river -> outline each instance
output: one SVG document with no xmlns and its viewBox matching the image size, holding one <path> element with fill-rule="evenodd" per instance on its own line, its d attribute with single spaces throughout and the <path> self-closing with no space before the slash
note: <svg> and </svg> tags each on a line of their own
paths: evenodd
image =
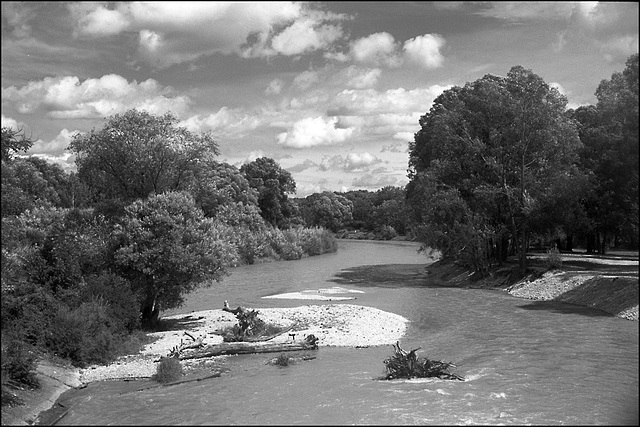
<svg viewBox="0 0 640 427">
<path fill-rule="evenodd" d="M 322 347 L 313 353 L 317 358 L 285 367 L 264 364 L 270 355 L 229 356 L 223 362 L 227 371 L 220 377 L 193 383 L 135 391 L 149 381 L 95 383 L 77 392 L 65 403 L 72 407 L 58 425 L 107 425 L 318 424 L 523 425 L 608 424 L 638 425 L 639 323 L 617 318 L 597 310 L 554 302 L 536 302 L 515 298 L 503 292 L 436 286 L 420 274 L 429 261 L 414 243 L 340 240 L 338 252 L 294 261 L 268 263 L 239 267 L 220 283 L 189 295 L 183 307 L 166 315 L 221 308 L 223 301 L 252 308 L 344 303 L 371 306 L 407 317 L 411 321 L 401 343 L 404 349 L 422 348 L 417 355 L 457 364 L 453 372 L 466 377 L 466 382 L 426 379 L 384 381 L 379 379 L 384 373 L 383 361 L 394 353 L 391 346 L 360 348 Z M 363 291 L 355 300 L 336 302 L 267 299 L 263 296 L 335 286 Z"/>
</svg>

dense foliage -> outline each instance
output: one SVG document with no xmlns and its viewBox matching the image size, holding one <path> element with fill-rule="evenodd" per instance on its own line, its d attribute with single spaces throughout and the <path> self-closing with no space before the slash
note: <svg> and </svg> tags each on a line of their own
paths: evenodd
<svg viewBox="0 0 640 427">
<path fill-rule="evenodd" d="M 639 218 L 638 205 L 639 162 L 638 127 L 638 83 L 639 79 L 638 64 L 638 53 L 628 59 L 625 70 L 621 73 L 614 73 L 609 80 L 602 80 L 595 93 L 598 100 L 597 106 L 584 106 L 570 112 L 577 121 L 580 137 L 584 145 L 580 158 L 582 166 L 589 176 L 589 183 L 583 203 L 587 218 L 585 228 L 588 249 L 604 253 L 609 245 L 617 246 L 623 244 L 633 247 L 638 247 Z"/>
<path fill-rule="evenodd" d="M 293 260 L 337 250 L 334 234 L 322 227 L 302 227 L 294 205 L 285 195 L 295 191 L 294 179 L 271 159 L 264 158 L 246 167 L 246 173 L 231 165 L 215 161 L 218 147 L 208 134 L 195 135 L 176 125 L 176 119 L 170 114 L 158 117 L 142 111 L 133 110 L 109 118 L 102 129 L 75 135 L 69 149 L 77 156 L 78 173 L 67 174 L 58 166 L 24 154 L 33 144 L 22 132 L 2 128 L 2 384 L 38 385 L 33 371 L 40 355 L 47 352 L 66 358 L 78 366 L 110 362 L 120 355 L 135 351 L 146 341 L 142 332 L 160 326 L 159 315 L 164 310 L 181 306 L 187 293 L 223 279 L 232 267 L 267 260 Z"/>
<path fill-rule="evenodd" d="M 183 303 L 183 296 L 202 284 L 209 284 L 214 280 L 220 280 L 227 272 L 225 267 L 237 264 L 235 248 L 230 241 L 224 239 L 221 227 L 212 218 L 206 218 L 189 193 L 168 192 L 136 201 L 125 208 L 126 214 L 114 230 L 114 238 L 117 242 L 114 258 L 115 267 L 132 283 L 133 288 L 141 299 L 141 319 L 144 327 L 152 327 L 157 323 L 160 311 L 178 307 Z"/>
<path fill-rule="evenodd" d="M 487 272 L 493 263 L 500 263 L 510 255 L 519 254 L 521 274 L 526 270 L 526 253 L 532 242 L 552 243 L 568 241 L 571 248 L 573 236 L 583 237 L 595 233 L 610 245 L 606 232 L 614 233 L 618 240 L 637 245 L 631 234 L 637 235 L 638 174 L 637 54 L 629 60 L 625 73 L 613 76 L 614 83 L 603 82 L 598 89 L 599 106 L 567 111 L 565 97 L 535 74 L 519 66 L 513 67 L 505 77 L 488 75 L 474 82 L 445 91 L 435 100 L 429 112 L 420 118 L 420 129 L 410 144 L 409 175 L 407 198 L 414 221 L 412 231 L 424 248 L 438 249 L 445 258 L 456 259 L 477 271 Z"/>
<path fill-rule="evenodd" d="M 70 144 L 69 150 L 76 155 L 76 162 L 79 178 L 92 189 L 96 201 L 126 204 L 156 194 L 161 194 L 167 191 L 177 191 L 187 188 L 200 164 L 208 162 L 219 153 L 217 146 L 209 133 L 196 135 L 181 127 L 175 126 L 178 120 L 170 113 L 158 117 L 146 112 L 133 109 L 121 115 L 115 115 L 109 118 L 107 124 L 99 131 L 93 130 L 85 134 L 76 134 Z"/>
<path fill-rule="evenodd" d="M 406 206 L 406 193 L 403 187 L 386 186 L 374 192 L 363 190 L 356 190 L 345 192 L 329 192 L 315 193 L 305 198 L 294 199 L 299 208 L 302 219 L 306 227 L 320 226 L 334 231 L 338 237 L 345 238 L 387 240 L 398 238 L 406 239 L 411 238 L 411 219 Z"/>
<path fill-rule="evenodd" d="M 256 190 L 258 195 L 258 204 L 262 216 L 268 224 L 281 228 L 287 228 L 292 225 L 292 219 L 297 218 L 296 205 L 290 201 L 288 195 L 296 192 L 296 184 L 291 174 L 287 171 L 281 168 L 273 159 L 265 157 L 261 157 L 249 163 L 242 165 L 240 169 L 249 182 L 250 186 Z"/>
</svg>

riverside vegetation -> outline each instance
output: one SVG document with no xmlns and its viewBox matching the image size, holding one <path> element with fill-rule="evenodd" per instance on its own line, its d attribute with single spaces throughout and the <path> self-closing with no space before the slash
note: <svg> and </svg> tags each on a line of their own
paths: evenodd
<svg viewBox="0 0 640 427">
<path fill-rule="evenodd" d="M 145 333 L 160 327 L 159 312 L 180 306 L 185 295 L 199 286 L 212 286 L 237 266 L 268 261 L 293 260 L 337 250 L 334 234 L 323 227 L 307 226 L 293 215 L 295 207 L 286 192 L 295 190 L 295 181 L 271 159 L 261 158 L 241 169 L 213 160 L 218 148 L 208 135 L 195 135 L 175 126 L 176 119 L 169 114 L 159 117 L 134 110 L 110 118 L 104 129 L 75 137 L 70 147 L 77 155 L 78 173 L 66 174 L 60 167 L 34 158 L 16 156 L 33 144 L 23 134 L 4 127 L 2 133 L 2 405 L 18 403 L 12 390 L 24 386 L 37 389 L 36 364 L 46 353 L 69 360 L 77 367 L 111 362 L 120 355 L 135 353 L 148 341 Z"/>
<path fill-rule="evenodd" d="M 404 187 L 385 187 L 377 191 L 323 192 L 295 199 L 295 180 L 272 159 L 262 157 L 239 168 L 215 160 L 219 149 L 209 133 L 195 134 L 180 126 L 171 112 L 159 117 L 137 109 L 109 117 L 103 128 L 74 136 L 68 150 L 76 156 L 77 172 L 66 173 L 57 165 L 24 154 L 34 143 L 20 130 L 2 127 L 2 403 L 15 403 L 11 389 L 19 386 L 37 387 L 34 368 L 43 353 L 55 354 L 81 367 L 91 363 L 108 363 L 120 354 L 135 353 L 146 341 L 146 332 L 158 327 L 160 311 L 181 306 L 185 295 L 200 286 L 211 286 L 239 265 L 274 260 L 292 260 L 337 250 L 335 236 L 350 238 L 412 239 L 421 243 L 424 252 L 436 251 L 443 262 L 452 261 L 478 278 L 487 276 L 515 256 L 520 260 L 515 275 L 524 277 L 529 270 L 527 251 L 534 247 L 570 252 L 577 246 L 586 247 L 588 253 L 605 254 L 611 247 L 638 249 L 638 54 L 629 57 L 626 68 L 600 83 L 595 93 L 599 103 L 568 110 L 566 98 L 530 70 L 515 65 L 504 78 L 491 75 L 443 92 L 419 121 L 420 128 L 409 145 L 409 183 Z M 558 256 L 549 253 L 549 268 L 558 263 Z"/>
</svg>

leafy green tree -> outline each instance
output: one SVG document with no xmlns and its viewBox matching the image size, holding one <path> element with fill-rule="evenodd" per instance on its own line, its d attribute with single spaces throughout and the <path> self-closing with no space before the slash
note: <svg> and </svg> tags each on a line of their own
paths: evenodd
<svg viewBox="0 0 640 427">
<path fill-rule="evenodd" d="M 58 165 L 36 157 L 16 158 L 9 161 L 3 161 L 2 168 L 2 216 L 17 215 L 26 210 L 41 206 L 68 208 L 76 206 L 82 206 L 83 202 L 82 190 L 74 175 L 66 172 Z"/>
<path fill-rule="evenodd" d="M 594 245 L 600 254 L 605 252 L 611 236 L 636 248 L 638 244 L 638 165 L 638 53 L 628 58 L 624 72 L 615 72 L 609 80 L 603 80 L 595 91 L 598 101 L 597 106 L 583 106 L 572 112 L 579 124 L 580 137 L 584 145 L 581 155 L 581 165 L 591 177 L 591 193 L 585 204 L 591 224 L 591 231 L 587 246 L 587 251 L 593 251 Z"/>
<path fill-rule="evenodd" d="M 190 187 L 190 192 L 193 194 L 197 204 L 202 208 L 206 216 L 213 217 L 225 206 L 237 203 L 245 205 L 253 205 L 258 207 L 258 194 L 238 168 L 229 164 L 212 161 L 207 162 L 203 162 L 196 170 L 194 179 Z"/>
<path fill-rule="evenodd" d="M 287 171 L 281 168 L 275 160 L 267 157 L 263 157 L 241 166 L 240 170 L 248 180 L 250 185 L 258 191 L 258 205 L 260 208 L 262 217 L 270 224 L 277 227 L 287 229 L 290 225 L 292 220 L 298 213 L 295 205 L 288 197 L 289 194 L 295 194 L 296 190 L 296 184 L 291 174 Z"/>
<path fill-rule="evenodd" d="M 434 194 L 454 191 L 472 215 L 469 220 L 489 244 L 489 250 L 479 250 L 475 238 L 470 244 L 456 243 L 460 251 L 466 249 L 481 256 L 504 255 L 503 246 L 508 243 L 510 252 L 519 249 L 520 271 L 525 271 L 528 237 L 536 225 L 532 220 L 545 203 L 541 203 L 557 180 L 573 180 L 578 172 L 574 167 L 580 143 L 574 121 L 565 114 L 566 98 L 536 75 L 520 66 L 514 66 L 505 77 L 488 75 L 474 82 L 447 90 L 436 99 L 429 112 L 420 119 L 421 127 L 410 144 L 409 177 L 411 181 L 407 189 L 413 206 L 429 203 L 437 206 L 442 203 Z M 426 182 L 438 191 L 423 194 L 419 189 Z M 415 198 L 431 195 L 428 200 L 420 201 Z M 427 245 L 436 244 L 428 240 Z"/>
<path fill-rule="evenodd" d="M 237 256 L 236 251 L 231 243 L 221 238 L 221 233 L 214 219 L 206 218 L 190 194 L 183 192 L 170 192 L 152 196 L 145 200 L 138 200 L 125 208 L 126 213 L 115 233 L 120 245 L 115 254 L 115 262 L 121 272 L 132 284 L 134 291 L 139 294 L 141 305 L 141 320 L 143 327 L 152 327 L 157 323 L 160 311 L 180 306 L 184 300 L 184 295 L 202 285 L 210 285 L 212 281 L 220 281 L 227 272 L 227 267 L 234 264 Z"/>
<path fill-rule="evenodd" d="M 108 118 L 106 125 L 99 132 L 94 129 L 85 134 L 75 134 L 68 149 L 75 154 L 79 178 L 93 190 L 97 201 L 107 199 L 106 204 L 118 199 L 123 206 L 137 199 L 143 199 L 151 195 L 186 189 L 190 184 L 197 166 L 219 154 L 217 145 L 209 133 L 196 135 L 177 125 L 178 120 L 170 112 L 158 117 L 144 111 L 132 109 L 121 115 L 117 114 Z"/>
<path fill-rule="evenodd" d="M 9 127 L 2 127 L 0 130 L 0 139 L 1 145 L 0 149 L 1 159 L 3 162 L 12 160 L 14 155 L 19 152 L 26 152 L 32 147 L 33 143 L 32 139 L 26 137 L 23 130 L 15 130 Z"/>
<path fill-rule="evenodd" d="M 1 206 L 2 212 L 2 217 L 13 215 L 18 215 L 28 209 L 32 209 L 39 206 L 52 206 L 51 201 L 56 199 L 57 194 L 48 184 L 42 175 L 33 164 L 23 159 L 16 159 L 10 162 L 2 162 L 1 176 L 2 178 L 1 192 L 2 202 Z"/>
<path fill-rule="evenodd" d="M 301 215 L 307 226 L 312 227 L 317 226 L 326 228 L 334 232 L 343 227 L 346 222 L 352 220 L 352 211 L 353 205 L 346 197 L 329 191 L 319 193 L 315 193 L 306 197 L 306 198 L 299 202 L 301 206 Z"/>
<path fill-rule="evenodd" d="M 34 156 L 30 156 L 24 161 L 31 163 L 36 169 L 47 183 L 47 186 L 52 189 L 51 201 L 54 206 L 64 208 L 69 208 L 74 207 L 73 181 L 72 175 L 68 173 L 59 165 Z"/>
<path fill-rule="evenodd" d="M 372 231 L 375 227 L 373 217 L 372 219 L 374 193 L 364 190 L 353 190 L 341 194 L 352 202 L 353 207 L 352 210 L 352 216 L 353 220 L 344 224 L 356 229 L 360 229 Z"/>
<path fill-rule="evenodd" d="M 375 229 L 380 229 L 385 226 L 390 227 L 401 235 L 405 235 L 408 227 L 409 218 L 405 201 L 406 197 L 406 192 L 404 188 L 400 187 L 387 186 L 380 189 L 375 192 L 372 197 L 373 207 L 371 214 Z"/>
</svg>

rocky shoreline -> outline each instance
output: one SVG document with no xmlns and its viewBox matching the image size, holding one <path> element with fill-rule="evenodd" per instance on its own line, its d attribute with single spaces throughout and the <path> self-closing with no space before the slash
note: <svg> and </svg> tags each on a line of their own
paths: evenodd
<svg viewBox="0 0 640 427">
<path fill-rule="evenodd" d="M 440 281 L 448 286 L 502 290 L 515 297 L 539 301 L 559 301 L 601 310 L 619 318 L 635 321 L 639 321 L 639 300 L 638 257 L 637 252 L 630 256 L 595 256 L 580 254 L 563 254 L 563 266 L 555 269 L 548 269 L 544 262 L 544 255 L 527 256 L 530 266 L 529 273 L 524 277 L 516 280 L 514 272 L 517 268 L 514 263 L 493 269 L 489 275 L 484 277 L 476 277 L 470 270 L 452 262 L 447 263 L 439 261 L 427 267 L 426 272 L 433 279 Z"/>
</svg>

